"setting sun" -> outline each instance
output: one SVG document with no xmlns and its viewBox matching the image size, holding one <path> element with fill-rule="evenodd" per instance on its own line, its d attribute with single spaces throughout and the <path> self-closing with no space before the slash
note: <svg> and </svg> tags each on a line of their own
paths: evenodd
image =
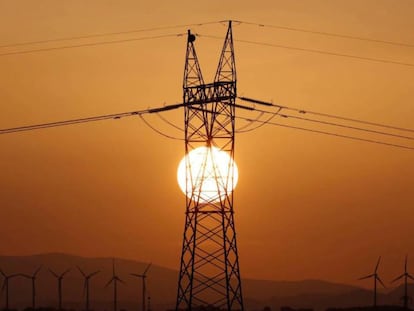
<svg viewBox="0 0 414 311">
<path fill-rule="evenodd" d="M 182 159 L 178 167 L 177 177 L 179 186 L 186 196 L 202 203 L 212 202 L 216 202 L 224 199 L 227 195 L 231 193 L 237 184 L 238 178 L 238 169 L 236 164 L 231 158 L 229 154 L 214 147 L 199 147 L 189 152 L 189 154 Z M 188 174 L 186 179 L 186 171 Z"/>
</svg>

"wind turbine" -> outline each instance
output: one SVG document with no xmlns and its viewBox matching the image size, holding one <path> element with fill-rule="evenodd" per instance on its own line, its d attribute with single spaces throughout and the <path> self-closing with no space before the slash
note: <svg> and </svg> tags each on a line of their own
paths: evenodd
<svg viewBox="0 0 414 311">
<path fill-rule="evenodd" d="M 146 281 L 147 273 L 152 264 L 151 262 L 146 268 L 143 273 L 144 274 L 139 274 L 131 273 L 132 276 L 141 278 L 142 280 L 142 311 L 146 311 L 146 307 L 145 303 L 146 297 Z"/>
<path fill-rule="evenodd" d="M 59 275 L 50 269 L 49 270 L 52 275 L 55 276 L 58 282 L 58 292 L 59 306 L 59 310 L 62 310 L 62 282 L 64 277 L 71 269 L 69 268 Z"/>
<path fill-rule="evenodd" d="M 32 275 L 22 274 L 20 275 L 26 278 L 31 279 L 32 283 L 32 309 L 34 310 L 36 307 L 36 298 L 35 300 L 36 294 L 36 281 L 37 275 L 41 269 L 42 267 L 43 266 L 39 266 Z"/>
<path fill-rule="evenodd" d="M 407 263 L 408 257 L 406 254 L 405 260 L 404 273 L 399 276 L 392 281 L 391 283 L 393 283 L 398 280 L 404 277 L 404 295 L 402 298 L 404 302 L 404 308 L 407 309 L 408 307 L 408 303 L 409 299 L 411 299 L 408 295 L 408 278 L 414 280 L 413 276 L 410 275 L 407 271 Z"/>
<path fill-rule="evenodd" d="M 117 311 L 117 282 L 120 282 L 124 284 L 126 283 L 118 277 L 115 272 L 115 261 L 113 258 L 113 273 L 112 277 L 105 286 L 106 287 L 108 287 L 113 281 L 114 285 L 114 311 Z"/>
<path fill-rule="evenodd" d="M 374 307 L 378 306 L 377 305 L 377 280 L 385 289 L 385 285 L 384 284 L 378 275 L 378 273 L 377 273 L 381 258 L 381 256 L 379 256 L 377 263 L 375 267 L 374 273 L 363 277 L 358 279 L 361 280 L 362 280 L 370 278 L 374 278 Z"/>
<path fill-rule="evenodd" d="M 84 296 L 86 291 L 85 311 L 89 311 L 89 280 L 94 276 L 100 272 L 99 270 L 91 273 L 89 274 L 84 273 L 80 267 L 77 267 L 81 274 L 83 275 L 84 279 Z"/>
<path fill-rule="evenodd" d="M 5 310 L 9 310 L 9 280 L 15 277 L 20 276 L 20 274 L 16 274 L 6 275 L 0 268 L 0 273 L 3 275 L 4 279 L 2 287 L 2 291 L 6 290 L 5 296 L 6 294 Z"/>
</svg>

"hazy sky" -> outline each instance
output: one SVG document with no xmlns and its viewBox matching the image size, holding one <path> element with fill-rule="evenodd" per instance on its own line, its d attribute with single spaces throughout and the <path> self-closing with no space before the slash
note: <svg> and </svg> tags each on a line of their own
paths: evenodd
<svg viewBox="0 0 414 311">
<path fill-rule="evenodd" d="M 242 277 L 291 280 L 313 278 L 352 283 L 360 276 L 371 272 L 378 256 L 383 255 L 382 278 L 388 280 L 400 273 L 407 252 L 414 271 L 414 243 L 412 231 L 414 216 L 414 152 L 276 127 L 268 126 L 236 137 L 236 159 L 239 169 L 239 182 L 235 194 L 236 222 Z M 169 140 L 153 132 L 137 118 L 118 120 L 0 136 L 0 254 L 28 254 L 56 251 L 89 256 L 113 256 L 152 261 L 157 264 L 178 269 L 184 218 L 185 199 L 176 182 L 176 169 L 184 153 L 184 142 Z M 16 51 L 186 32 L 186 26 L 174 29 L 16 47 L 0 48 L 0 128 L 147 108 L 181 102 L 186 36 L 5 56 L 1 54 Z M 414 2 L 410 0 L 361 0 L 209 1 L 145 1 L 108 0 L 38 1 L 0 0 L 0 45 L 181 24 L 189 24 L 232 19 L 403 42 L 414 44 Z M 414 67 L 373 62 L 235 42 L 239 94 L 295 107 L 413 128 Z M 234 27 L 234 38 L 414 63 L 414 48 L 396 46 L 251 26 L 241 24 Z M 195 43 L 206 81 L 212 80 L 222 43 L 202 35 L 225 36 L 226 26 L 218 24 L 192 27 L 200 36 Z M 180 126 L 183 122 L 182 110 L 164 115 Z M 156 115 L 147 119 L 165 131 L 171 131 Z"/>
</svg>

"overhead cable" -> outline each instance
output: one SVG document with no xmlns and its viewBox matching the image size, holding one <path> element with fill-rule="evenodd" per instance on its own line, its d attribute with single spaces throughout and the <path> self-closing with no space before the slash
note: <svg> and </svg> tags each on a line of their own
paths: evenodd
<svg viewBox="0 0 414 311">
<path fill-rule="evenodd" d="M 399 148 L 414 150 L 414 147 L 391 143 L 381 141 L 362 138 L 354 136 L 347 135 L 319 130 L 289 125 L 277 123 L 269 121 L 255 121 L 265 124 L 282 127 L 294 129 L 320 134 L 337 137 L 360 141 L 376 144 L 389 146 Z M 236 117 L 237 119 L 241 119 L 243 120 L 250 121 L 251 119 L 245 117 L 237 116 Z"/>
<path fill-rule="evenodd" d="M 139 115 L 139 116 L 144 123 L 146 125 L 155 132 L 162 136 L 164 136 L 166 138 L 174 140 L 180 140 L 180 141 L 184 140 L 184 139 L 172 136 L 161 131 L 156 128 L 152 125 L 145 119 L 143 115 Z"/>
<path fill-rule="evenodd" d="M 212 21 L 210 22 L 199 23 L 185 24 L 175 25 L 146 28 L 138 29 L 123 31 L 111 32 L 92 34 L 76 36 L 65 37 L 50 39 L 46 39 L 34 41 L 30 41 L 13 43 L 8 44 L 0 45 L 0 48 L 6 48 L 22 46 L 29 45 L 49 43 L 54 42 L 75 40 L 95 38 L 109 36 L 131 34 L 136 33 L 157 31 L 162 30 L 167 30 L 180 28 L 187 27 L 198 26 L 202 26 L 212 24 L 217 24 L 225 21 Z"/>
<path fill-rule="evenodd" d="M 360 56 L 356 55 L 346 54 L 315 49 L 290 46 L 278 44 L 259 41 L 246 40 L 240 39 L 234 39 L 235 42 L 239 42 L 248 44 L 264 46 L 300 51 L 326 55 L 336 56 L 373 62 L 390 64 L 403 66 L 414 67 L 414 63 L 410 63 L 406 62 L 391 60 Z M 215 39 L 223 39 L 217 36 L 211 35 L 201 34 L 197 34 L 198 36 L 203 37 Z"/>
<path fill-rule="evenodd" d="M 260 121 L 260 117 L 264 115 L 267 112 L 265 111 L 260 111 L 256 109 L 255 110 L 261 113 L 253 120 L 245 126 L 242 127 L 236 130 L 237 133 L 245 133 L 253 131 L 258 129 L 267 124 L 263 122 L 259 122 L 259 123 L 260 124 L 253 127 L 248 127 L 255 123 L 257 122 L 255 121 Z M 267 120 L 264 121 L 269 122 L 275 118 L 281 110 L 280 108 L 277 112 L 273 112 Z"/>
<path fill-rule="evenodd" d="M 342 38 L 363 41 L 392 45 L 398 46 L 409 47 L 414 47 L 414 44 L 387 40 L 373 39 L 374 38 L 356 36 L 336 33 L 320 31 L 311 30 L 303 28 L 275 25 L 259 23 L 251 22 L 247 21 L 235 20 L 234 22 L 241 24 L 251 25 L 261 27 L 268 28 L 272 28 L 291 31 L 301 32 L 314 34 L 326 36 Z"/>
<path fill-rule="evenodd" d="M 84 118 L 73 119 L 54 122 L 30 125 L 10 128 L 0 129 L 0 134 L 8 134 L 18 132 L 35 130 L 69 125 L 99 121 L 113 119 L 120 119 L 125 117 L 138 116 L 142 119 L 144 123 L 157 133 L 165 137 L 176 140 L 181 140 L 183 139 L 171 136 L 160 131 L 150 124 L 143 116 L 145 114 L 154 113 L 158 113 L 175 109 L 185 106 L 186 104 L 181 103 L 179 104 L 168 105 L 163 107 L 119 113 L 96 116 Z M 236 119 L 244 120 L 250 122 L 254 122 L 282 127 L 294 129 L 321 134 L 338 137 L 361 141 L 377 144 L 412 150 L 414 150 L 414 147 L 376 140 L 341 134 L 339 133 L 329 132 L 315 129 L 289 125 L 272 122 L 271 119 L 264 120 L 253 119 L 241 116 L 235 116 Z M 213 112 L 197 107 L 196 110 L 205 111 L 209 113 L 222 114 L 219 112 Z M 265 110 L 249 107 L 249 110 L 261 112 Z M 274 116 L 280 115 L 276 112 L 267 112 Z M 240 108 L 247 108 L 246 106 L 236 105 Z"/>
<path fill-rule="evenodd" d="M 300 117 L 292 115 L 284 114 L 261 110 L 259 109 L 254 109 L 257 111 L 276 116 L 277 115 L 280 117 L 285 118 L 289 118 L 316 123 L 333 126 L 338 127 L 340 127 L 353 130 L 357 130 L 370 133 L 383 135 L 388 136 L 405 139 L 414 140 L 414 137 L 401 135 L 392 133 L 375 130 L 364 128 L 346 125 L 337 123 L 320 120 L 313 119 Z"/>
<path fill-rule="evenodd" d="M 35 130 L 70 125 L 84 123 L 100 121 L 113 119 L 117 119 L 150 113 L 155 113 L 175 109 L 183 106 L 183 104 L 175 104 L 171 105 L 167 105 L 159 108 L 153 108 L 141 110 L 111 114 L 102 115 L 83 118 L 72 119 L 52 122 L 29 125 L 9 128 L 0 129 L 0 135 L 4 134 L 8 134 L 18 132 Z"/>
<path fill-rule="evenodd" d="M 241 99 L 241 100 L 266 106 L 272 106 L 278 109 L 281 108 L 287 110 L 294 111 L 303 114 L 311 114 L 324 117 L 336 119 L 345 121 L 349 121 L 373 126 L 386 128 L 396 130 L 410 132 L 414 133 L 414 129 L 400 127 L 381 123 L 373 122 L 357 119 L 345 117 L 337 115 L 318 112 L 307 110 L 286 106 L 263 101 L 242 96 L 237 98 Z"/>
<path fill-rule="evenodd" d="M 5 56 L 24 54 L 39 52 L 53 51 L 56 50 L 69 49 L 82 47 L 86 47 L 103 45 L 116 44 L 128 42 L 157 39 L 171 37 L 179 37 L 185 35 L 185 33 L 179 33 L 177 34 L 169 34 L 153 36 L 142 37 L 116 40 L 104 41 L 89 43 L 77 44 L 61 46 L 57 47 L 53 47 L 34 49 L 10 52 L 0 53 L 0 57 Z"/>
</svg>

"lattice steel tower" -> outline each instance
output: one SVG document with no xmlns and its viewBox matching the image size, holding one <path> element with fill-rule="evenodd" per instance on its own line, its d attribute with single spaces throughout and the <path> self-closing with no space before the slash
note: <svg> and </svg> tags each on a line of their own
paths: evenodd
<svg viewBox="0 0 414 311">
<path fill-rule="evenodd" d="M 191 163 L 186 156 L 186 174 L 187 184 L 186 213 L 176 306 L 176 310 L 195 310 L 201 307 L 207 307 L 224 310 L 244 310 L 243 304 L 233 207 L 233 194 L 231 190 L 234 180 L 234 162 L 230 161 L 228 167 L 230 173 L 225 176 L 220 176 L 219 170 L 214 169 L 208 174 L 213 175 L 218 190 L 216 194 L 211 194 L 201 191 L 203 181 L 196 177 L 191 170 Z M 185 150 L 187 156 L 192 150 L 201 146 L 209 148 L 215 147 L 228 153 L 234 159 L 236 79 L 236 73 L 231 22 L 230 22 L 213 83 L 205 84 L 202 75 L 194 45 L 195 36 L 188 31 L 187 47 L 183 86 L 183 94 L 185 125 Z M 211 151 L 205 157 L 204 161 L 213 160 L 213 155 Z"/>
</svg>

